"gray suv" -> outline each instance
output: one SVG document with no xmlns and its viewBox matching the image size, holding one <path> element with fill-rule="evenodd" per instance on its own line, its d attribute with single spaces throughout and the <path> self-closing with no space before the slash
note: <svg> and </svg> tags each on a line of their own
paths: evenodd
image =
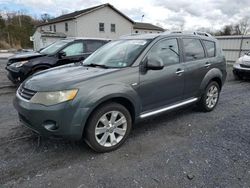
<svg viewBox="0 0 250 188">
<path fill-rule="evenodd" d="M 107 152 L 118 148 L 128 138 L 132 125 L 140 120 L 146 118 L 181 107 L 193 104 L 197 104 L 200 109 L 206 112 L 213 110 L 218 103 L 220 92 L 226 78 L 226 62 L 216 39 L 206 33 L 167 32 L 160 34 L 134 35 L 125 37 L 111 42 L 105 45 L 88 57 L 83 63 L 66 65 L 37 73 L 28 79 L 19 87 L 14 100 L 14 105 L 18 112 L 22 123 L 41 135 L 49 136 L 64 137 L 76 140 L 84 139 L 91 148 L 98 152 Z"/>
</svg>

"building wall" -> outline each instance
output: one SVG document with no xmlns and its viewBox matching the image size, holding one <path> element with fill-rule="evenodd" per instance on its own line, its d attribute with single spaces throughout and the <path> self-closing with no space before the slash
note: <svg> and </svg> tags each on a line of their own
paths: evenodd
<svg viewBox="0 0 250 188">
<path fill-rule="evenodd" d="M 133 33 L 143 34 L 150 33 L 160 33 L 163 31 L 152 30 L 138 29 L 133 29 Z"/>
<path fill-rule="evenodd" d="M 133 24 L 109 7 L 104 7 L 106 8 L 103 8 L 85 15 L 78 18 L 77 19 L 77 29 L 76 36 L 81 37 L 90 37 L 105 38 L 116 39 L 124 35 L 131 34 L 133 30 Z M 104 23 L 105 32 L 100 31 L 99 30 L 99 23 Z M 115 32 L 111 32 L 111 24 L 115 24 L 116 30 Z"/>
<path fill-rule="evenodd" d="M 34 50 L 38 51 L 41 47 L 42 48 L 41 34 L 37 29 L 32 37 L 33 39 L 33 46 Z"/>
<path fill-rule="evenodd" d="M 56 32 L 63 33 L 67 35 L 68 37 L 72 37 L 76 36 L 76 25 L 75 20 L 70 20 L 66 21 L 58 23 L 51 24 L 43 26 L 40 27 L 41 30 L 47 31 L 51 31 L 50 29 L 50 25 L 52 28 L 52 32 L 54 32 L 54 24 L 56 27 Z M 68 30 L 66 33 L 65 28 L 65 23 L 68 23 Z"/>
<path fill-rule="evenodd" d="M 228 63 L 233 63 L 241 56 L 248 51 L 250 51 L 250 35 L 247 35 L 243 36 L 222 36 L 216 37 L 219 41 L 219 43 L 222 49 Z"/>
</svg>

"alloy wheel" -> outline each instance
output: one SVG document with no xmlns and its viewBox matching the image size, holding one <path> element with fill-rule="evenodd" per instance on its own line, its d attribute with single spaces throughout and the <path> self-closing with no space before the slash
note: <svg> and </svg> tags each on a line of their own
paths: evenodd
<svg viewBox="0 0 250 188">
<path fill-rule="evenodd" d="M 98 121 L 95 128 L 95 137 L 97 142 L 102 146 L 107 147 L 111 147 L 116 145 L 122 140 L 126 133 L 127 129 L 127 122 L 126 118 L 123 113 L 122 113 L 119 111 L 110 111 L 101 116 L 101 117 Z"/>
<path fill-rule="evenodd" d="M 212 86 L 208 89 L 207 93 L 206 102 L 207 107 L 211 109 L 214 108 L 214 107 L 216 104 L 218 100 L 219 94 L 219 89 L 214 85 L 210 85 Z"/>
</svg>

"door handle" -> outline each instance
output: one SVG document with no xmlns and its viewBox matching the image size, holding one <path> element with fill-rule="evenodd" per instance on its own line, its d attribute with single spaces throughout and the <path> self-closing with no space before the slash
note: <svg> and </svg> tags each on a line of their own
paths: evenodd
<svg viewBox="0 0 250 188">
<path fill-rule="evenodd" d="M 181 69 L 177 69 L 176 73 L 179 77 L 182 73 L 186 72 L 185 71 Z"/>
<path fill-rule="evenodd" d="M 208 68 L 212 65 L 208 62 L 206 62 L 205 67 Z"/>
</svg>

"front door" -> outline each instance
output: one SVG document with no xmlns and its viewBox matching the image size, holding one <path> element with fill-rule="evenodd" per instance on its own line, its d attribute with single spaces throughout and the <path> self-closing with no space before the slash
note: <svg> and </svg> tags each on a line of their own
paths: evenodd
<svg viewBox="0 0 250 188">
<path fill-rule="evenodd" d="M 167 105 L 170 105 L 182 100 L 182 97 L 184 89 L 184 65 L 180 62 L 180 58 L 179 47 L 178 42 L 176 38 L 171 38 L 167 39 L 164 39 L 157 42 L 149 51 L 146 58 L 149 60 L 154 56 L 161 60 L 164 65 L 164 68 L 160 70 L 148 70 L 140 72 L 140 83 L 139 94 L 141 99 L 142 107 L 142 112 L 150 111 L 159 108 L 163 107 Z"/>
<path fill-rule="evenodd" d="M 60 57 L 59 56 L 58 65 L 62 65 L 70 63 L 77 62 L 84 60 L 84 55 L 85 49 L 84 51 L 84 46 L 83 42 L 79 41 L 80 42 L 76 42 L 69 45 L 63 49 L 58 53 L 62 53 L 62 51 L 64 55 Z"/>
</svg>

